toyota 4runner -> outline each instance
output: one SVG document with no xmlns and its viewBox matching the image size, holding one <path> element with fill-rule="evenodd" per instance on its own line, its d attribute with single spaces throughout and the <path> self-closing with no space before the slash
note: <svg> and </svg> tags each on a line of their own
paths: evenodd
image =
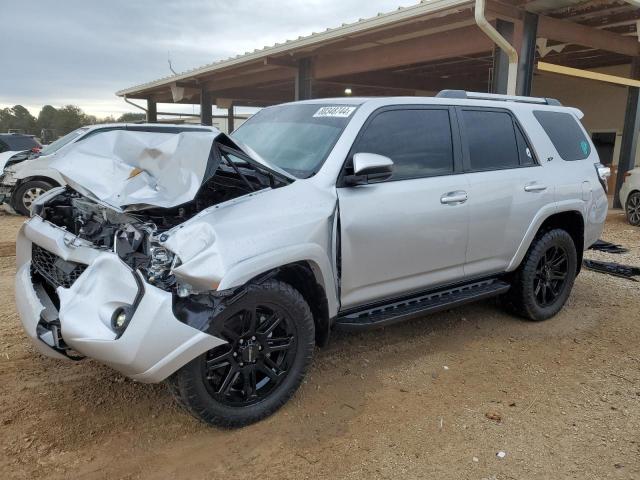
<svg viewBox="0 0 640 480">
<path fill-rule="evenodd" d="M 600 237 L 607 213 L 606 178 L 608 173 L 580 122 L 581 111 L 561 106 L 556 100 L 444 91 L 434 98 L 321 99 L 264 108 L 229 137 L 218 132 L 187 132 L 171 135 L 155 132 L 112 131 L 86 139 L 53 165 L 68 184 L 40 196 L 18 237 L 16 291 L 18 310 L 26 332 L 42 353 L 59 359 L 89 356 L 140 382 L 167 382 L 177 401 L 206 423 L 232 427 L 258 421 L 281 407 L 299 387 L 312 359 L 314 344 L 325 345 L 334 329 L 360 330 L 383 326 L 498 295 L 514 314 L 536 322 L 554 316 L 565 304 L 580 268 L 583 251 Z"/>
</svg>

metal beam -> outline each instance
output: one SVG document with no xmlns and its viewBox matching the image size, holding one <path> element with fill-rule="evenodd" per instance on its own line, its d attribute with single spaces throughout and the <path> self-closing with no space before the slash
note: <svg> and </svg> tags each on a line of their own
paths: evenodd
<svg viewBox="0 0 640 480">
<path fill-rule="evenodd" d="M 313 98 L 313 79 L 312 62 L 311 58 L 303 58 L 298 61 L 298 67 L 296 71 L 295 82 L 295 91 L 294 95 L 296 101 L 309 99 Z"/>
<path fill-rule="evenodd" d="M 492 93 L 503 94 L 507 94 L 509 75 L 509 57 L 501 48 L 494 48 L 494 53 L 493 72 L 491 89 Z M 514 28 L 514 23 L 500 19 L 496 19 L 496 29 L 500 35 L 506 39 L 509 43 L 513 44 Z"/>
<path fill-rule="evenodd" d="M 216 90 L 223 90 L 248 86 L 254 86 L 277 81 L 289 80 L 294 77 L 294 70 L 287 68 L 275 68 L 264 66 L 264 71 L 233 75 L 223 78 L 213 79 L 209 81 L 203 82 L 203 87 L 211 91 Z"/>
<path fill-rule="evenodd" d="M 344 75 L 399 67 L 414 64 L 491 51 L 493 44 L 485 34 L 474 25 L 457 29 L 397 42 L 344 53 L 322 55 L 315 59 L 314 66 L 314 75 L 316 79 L 326 79 Z"/>
<path fill-rule="evenodd" d="M 586 46 L 593 48 L 635 57 L 640 55 L 640 44 L 636 39 L 620 35 L 604 30 L 586 26 L 571 22 L 545 16 L 540 16 L 538 24 L 538 36 L 562 42 Z"/>
<path fill-rule="evenodd" d="M 204 88 L 202 88 L 200 94 L 200 112 L 201 124 L 203 125 L 212 126 L 212 98 L 210 92 Z"/>
<path fill-rule="evenodd" d="M 640 134 L 640 87 L 637 86 L 628 88 L 628 95 L 620 154 L 619 158 L 613 206 L 617 208 L 622 208 L 619 196 L 619 192 L 624 180 L 625 173 L 634 168 L 638 145 L 638 137 Z M 631 76 L 636 79 L 640 79 L 640 57 L 635 57 L 632 61 L 632 67 Z"/>
<path fill-rule="evenodd" d="M 538 15 L 526 11 L 523 21 L 522 43 L 519 60 L 518 71 L 518 78 L 516 90 L 518 96 L 531 96 L 533 76 L 535 65 L 536 44 L 538 23 Z"/>
<path fill-rule="evenodd" d="M 598 81 L 632 87 L 640 87 L 640 77 L 632 78 L 620 77 L 620 76 L 605 74 L 588 70 L 579 69 L 543 62 L 538 62 L 537 66 L 538 70 L 546 72 Z"/>
<path fill-rule="evenodd" d="M 155 100 L 150 98 L 147 99 L 147 104 L 146 119 L 148 123 L 153 123 L 157 122 L 157 104 Z"/>
</svg>

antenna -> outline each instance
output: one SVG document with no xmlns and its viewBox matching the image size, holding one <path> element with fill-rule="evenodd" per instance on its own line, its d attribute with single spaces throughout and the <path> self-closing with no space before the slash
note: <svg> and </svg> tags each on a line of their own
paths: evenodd
<svg viewBox="0 0 640 480">
<path fill-rule="evenodd" d="M 167 57 L 169 68 L 174 75 L 175 75 L 179 74 L 174 70 L 172 66 L 172 62 L 170 57 L 170 53 L 169 51 L 167 52 L 168 58 Z"/>
</svg>

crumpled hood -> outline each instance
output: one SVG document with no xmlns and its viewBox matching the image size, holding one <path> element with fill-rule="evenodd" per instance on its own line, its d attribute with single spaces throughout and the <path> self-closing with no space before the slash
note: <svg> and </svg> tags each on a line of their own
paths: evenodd
<svg viewBox="0 0 640 480">
<path fill-rule="evenodd" d="M 219 156 L 211 155 L 213 143 L 221 133 L 196 131 L 179 133 L 149 132 L 116 130 L 91 136 L 77 143 L 62 157 L 53 161 L 50 166 L 59 172 L 70 186 L 84 195 L 97 199 L 117 209 L 135 210 L 152 206 L 168 208 L 192 201 L 201 185 L 218 167 L 210 162 L 219 162 Z"/>
</svg>

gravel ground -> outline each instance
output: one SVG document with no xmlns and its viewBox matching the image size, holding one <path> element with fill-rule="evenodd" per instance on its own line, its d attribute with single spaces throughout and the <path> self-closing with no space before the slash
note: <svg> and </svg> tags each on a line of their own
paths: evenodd
<svg viewBox="0 0 640 480">
<path fill-rule="evenodd" d="M 312 371 L 298 394 L 275 416 L 242 430 L 226 431 L 206 427 L 176 408 L 163 385 L 139 385 L 92 361 L 58 362 L 38 355 L 24 337 L 15 311 L 13 295 L 14 257 L 0 255 L 0 348 L 0 426 L 0 470 L 2 478 L 31 479 L 81 478 L 85 479 L 144 478 L 278 478 L 531 479 L 535 478 L 640 479 L 640 283 L 588 271 L 581 272 L 566 308 L 556 318 L 540 323 L 525 322 L 503 313 L 493 301 L 474 305 L 378 331 L 359 334 L 336 334 L 329 348 L 317 351 Z M 603 238 L 632 248 L 629 254 L 616 255 L 588 252 L 586 257 L 640 265 L 640 231 L 625 224 L 620 213 L 613 212 Z M 0 242 L 10 240 L 22 220 L 0 216 Z"/>
</svg>

